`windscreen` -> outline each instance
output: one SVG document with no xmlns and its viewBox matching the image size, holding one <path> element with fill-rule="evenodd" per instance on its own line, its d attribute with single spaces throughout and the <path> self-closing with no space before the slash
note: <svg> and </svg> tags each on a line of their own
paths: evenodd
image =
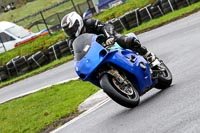
<svg viewBox="0 0 200 133">
<path fill-rule="evenodd" d="M 92 41 L 92 37 L 93 39 L 94 34 L 90 34 L 86 33 L 84 34 L 83 34 L 76 38 L 73 43 L 73 47 L 75 58 L 77 61 L 81 60 L 87 53 L 89 51 Z"/>
</svg>

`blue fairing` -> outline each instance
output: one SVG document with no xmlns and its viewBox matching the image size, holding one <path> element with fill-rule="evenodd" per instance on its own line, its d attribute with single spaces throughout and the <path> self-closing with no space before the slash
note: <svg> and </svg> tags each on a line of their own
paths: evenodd
<svg viewBox="0 0 200 133">
<path fill-rule="evenodd" d="M 98 36 L 94 36 L 92 40 L 92 42 L 88 51 L 84 57 L 80 60 L 75 62 L 76 71 L 79 76 L 82 80 L 89 81 L 95 83 L 94 78 L 91 77 L 91 75 L 94 75 L 96 69 L 102 65 L 106 63 L 111 63 L 129 73 L 129 75 L 128 76 L 132 78 L 137 85 L 139 90 L 139 94 L 142 94 L 147 88 L 151 87 L 152 83 L 149 65 L 143 57 L 137 54 L 130 50 L 122 49 L 123 48 L 116 50 L 110 50 L 106 49 L 98 43 L 96 41 L 96 37 Z M 146 66 L 145 70 L 140 67 L 141 62 Z M 132 55 L 133 56 L 135 57 L 134 60 L 130 61 Z"/>
<path fill-rule="evenodd" d="M 81 80 L 89 80 L 87 79 L 91 77 L 90 76 L 93 72 L 99 65 L 100 64 L 102 63 L 105 58 L 105 56 L 103 55 L 101 55 L 101 51 L 103 50 L 108 52 L 105 48 L 95 42 L 92 42 L 91 48 L 90 49 L 86 55 L 79 61 L 77 61 L 75 65 L 76 67 L 76 71 L 78 75 L 83 74 L 86 76 L 86 77 Z"/>
</svg>

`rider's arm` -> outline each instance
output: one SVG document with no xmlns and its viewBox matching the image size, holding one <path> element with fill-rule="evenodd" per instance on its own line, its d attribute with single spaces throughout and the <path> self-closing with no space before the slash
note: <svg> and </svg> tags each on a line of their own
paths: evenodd
<svg viewBox="0 0 200 133">
<path fill-rule="evenodd" d="M 73 45 L 74 38 L 68 38 L 67 41 L 68 46 L 71 53 L 73 54 L 73 48 L 72 43 Z"/>
<path fill-rule="evenodd" d="M 114 26 L 108 23 L 104 23 L 98 20 L 90 18 L 90 19 L 85 20 L 85 22 L 86 28 L 87 28 L 94 31 L 94 33 L 103 34 L 108 38 L 113 37 L 114 37 L 114 31 L 115 33 L 114 28 Z"/>
</svg>

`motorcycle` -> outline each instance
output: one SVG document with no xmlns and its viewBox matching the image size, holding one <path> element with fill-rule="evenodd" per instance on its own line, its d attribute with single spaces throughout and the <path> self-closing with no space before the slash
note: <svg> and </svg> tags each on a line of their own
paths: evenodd
<svg viewBox="0 0 200 133">
<path fill-rule="evenodd" d="M 98 35 L 86 33 L 81 35 L 74 40 L 73 45 L 75 61 L 75 70 L 82 81 L 88 81 L 97 86 L 103 89 L 104 92 L 112 99 L 119 104 L 125 107 L 129 108 L 133 108 L 139 104 L 140 100 L 140 96 L 141 96 L 154 87 L 160 89 L 166 89 L 171 85 L 172 81 L 172 75 L 170 71 L 163 61 L 157 58 L 151 65 L 140 55 L 134 51 L 127 49 L 121 48 L 116 42 L 113 46 L 107 47 L 105 45 L 105 37 L 102 35 Z M 134 35 L 133 33 L 129 35 Z"/>
</svg>

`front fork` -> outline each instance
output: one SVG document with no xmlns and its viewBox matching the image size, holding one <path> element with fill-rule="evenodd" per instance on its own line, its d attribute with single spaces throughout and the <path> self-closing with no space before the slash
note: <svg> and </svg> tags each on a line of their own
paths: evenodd
<svg viewBox="0 0 200 133">
<path fill-rule="evenodd" d="M 111 66 L 107 66 L 106 68 L 110 68 L 108 70 L 100 72 L 99 78 L 100 77 L 104 74 L 106 73 L 111 75 L 111 76 L 115 77 L 116 80 L 121 84 L 127 84 L 128 83 L 126 79 L 126 76 L 122 76 L 119 72 L 118 70 Z"/>
<path fill-rule="evenodd" d="M 107 73 L 115 77 L 118 82 L 121 83 L 125 82 L 125 79 L 121 76 L 117 70 L 112 68 L 113 69 L 108 70 Z"/>
</svg>

